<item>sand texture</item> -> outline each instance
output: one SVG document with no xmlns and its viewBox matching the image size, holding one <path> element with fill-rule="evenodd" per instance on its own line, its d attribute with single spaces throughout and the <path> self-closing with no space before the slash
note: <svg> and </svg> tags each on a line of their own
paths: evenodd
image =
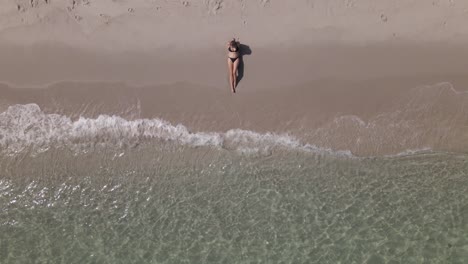
<svg viewBox="0 0 468 264">
<path fill-rule="evenodd" d="M 287 1 L 273 0 L 196 0 L 179 1 L 175 0 L 5 0 L 0 2 L 0 29 L 2 42 L 9 41 L 23 44 L 47 41 L 61 42 L 74 46 L 123 50 L 146 49 L 171 46 L 186 48 L 210 48 L 224 42 L 229 37 L 236 36 L 257 47 L 274 43 L 287 45 L 317 43 L 333 41 L 364 44 L 386 41 L 425 41 L 448 42 L 468 39 L 464 25 L 468 23 L 468 3 L 464 1 L 446 0 L 423 1 L 417 0 L 398 0 L 392 1 L 376 0 L 291 0 Z"/>
<path fill-rule="evenodd" d="M 0 109 L 5 112 L 13 104 L 37 104 L 46 114 L 59 113 L 75 118 L 95 118 L 102 114 L 116 114 L 133 120 L 140 118 L 162 118 L 175 124 L 181 123 L 194 131 L 226 131 L 232 129 L 243 129 L 265 133 L 290 133 L 309 143 L 337 150 L 349 150 L 360 155 L 393 154 L 414 149 L 428 149 L 465 151 L 467 132 L 466 103 L 468 56 L 468 30 L 468 2 L 452 0 L 423 1 L 419 0 L 251 0 L 200 0 L 196 1 L 156 0 L 5 0 L 0 2 Z M 239 38 L 243 57 L 239 75 L 238 94 L 230 94 L 227 74 L 225 43 L 233 37 Z"/>
</svg>

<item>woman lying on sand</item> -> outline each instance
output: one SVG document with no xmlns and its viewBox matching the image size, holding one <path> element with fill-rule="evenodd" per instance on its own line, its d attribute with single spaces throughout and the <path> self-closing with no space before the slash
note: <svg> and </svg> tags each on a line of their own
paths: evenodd
<svg viewBox="0 0 468 264">
<path fill-rule="evenodd" d="M 240 43 L 234 39 L 227 43 L 228 55 L 228 68 L 230 79 L 230 83 L 232 92 L 235 93 L 236 91 L 235 89 L 237 85 L 237 72 L 240 61 Z"/>
</svg>

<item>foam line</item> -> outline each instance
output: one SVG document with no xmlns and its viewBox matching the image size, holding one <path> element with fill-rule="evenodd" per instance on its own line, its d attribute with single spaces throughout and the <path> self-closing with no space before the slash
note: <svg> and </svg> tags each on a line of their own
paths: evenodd
<svg viewBox="0 0 468 264">
<path fill-rule="evenodd" d="M 161 119 L 149 119 L 127 120 L 118 116 L 101 115 L 96 118 L 86 118 L 82 117 L 74 121 L 63 115 L 44 113 L 37 104 L 11 105 L 6 111 L 0 114 L 0 145 L 3 153 L 14 154 L 30 148 L 35 152 L 42 152 L 53 146 L 61 146 L 76 150 L 100 144 L 117 147 L 124 147 L 143 140 L 153 139 L 174 142 L 182 145 L 193 146 L 203 146 L 232 149 L 244 153 L 263 152 L 275 148 L 345 156 L 352 156 L 350 151 L 336 151 L 326 148 L 322 148 L 309 144 L 305 144 L 296 138 L 287 134 L 263 133 L 239 129 L 234 129 L 223 132 L 190 132 L 188 128 L 181 124 L 175 125 Z"/>
</svg>

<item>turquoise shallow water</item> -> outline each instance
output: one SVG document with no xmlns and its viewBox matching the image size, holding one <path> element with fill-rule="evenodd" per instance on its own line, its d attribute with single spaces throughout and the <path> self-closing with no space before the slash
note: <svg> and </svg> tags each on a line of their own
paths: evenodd
<svg viewBox="0 0 468 264">
<path fill-rule="evenodd" d="M 96 147 L 91 151 L 78 153 L 65 149 L 48 149 L 40 153 L 24 151 L 15 155 L 2 154 L 0 162 L 0 263 L 468 263 L 468 160 L 466 155 L 432 153 L 386 158 L 351 158 L 283 150 L 248 155 L 229 150 L 151 142 L 131 147 Z"/>
</svg>

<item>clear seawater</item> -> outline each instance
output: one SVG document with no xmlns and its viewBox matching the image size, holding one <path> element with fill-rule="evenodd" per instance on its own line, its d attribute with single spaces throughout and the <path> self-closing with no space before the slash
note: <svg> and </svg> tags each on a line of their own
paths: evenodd
<svg viewBox="0 0 468 264">
<path fill-rule="evenodd" d="M 468 263 L 468 155 L 430 152 L 389 157 L 359 158 L 328 154 L 312 153 L 279 148 L 268 152 L 246 153 L 207 146 L 186 146 L 170 141 L 147 140 L 131 146 L 106 146 L 97 144 L 80 153 L 66 147 L 48 148 L 41 151 L 26 148 L 16 153 L 1 153 L 0 162 L 0 263 Z"/>
</svg>

